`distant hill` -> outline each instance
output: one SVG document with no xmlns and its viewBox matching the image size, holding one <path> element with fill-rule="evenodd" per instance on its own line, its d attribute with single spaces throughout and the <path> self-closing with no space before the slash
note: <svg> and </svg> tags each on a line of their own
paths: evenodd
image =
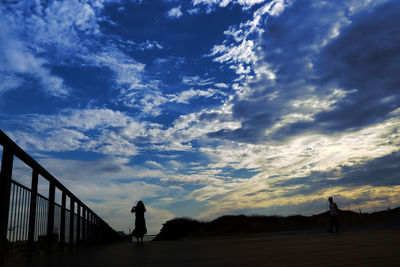
<svg viewBox="0 0 400 267">
<path fill-rule="evenodd" d="M 174 240 L 186 238 L 195 238 L 242 234 L 270 232 L 298 230 L 315 229 L 323 229 L 328 227 L 329 219 L 329 213 L 328 211 L 311 216 L 305 216 L 299 215 L 283 217 L 281 216 L 264 216 L 226 215 L 209 222 L 202 222 L 188 218 L 175 218 L 164 223 L 160 233 L 156 236 L 155 241 L 166 240 Z M 387 211 L 382 211 L 371 213 L 358 213 L 350 211 L 340 211 L 340 223 L 342 227 L 376 224 L 400 222 L 400 207 Z"/>
</svg>

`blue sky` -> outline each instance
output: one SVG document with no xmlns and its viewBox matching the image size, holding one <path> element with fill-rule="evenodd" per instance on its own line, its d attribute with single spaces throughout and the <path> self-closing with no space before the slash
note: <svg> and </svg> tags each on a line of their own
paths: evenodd
<svg viewBox="0 0 400 267">
<path fill-rule="evenodd" d="M 333 196 L 342 209 L 370 211 L 386 208 L 387 200 L 393 206 L 400 205 L 400 75 L 400 2 L 387 0 L 368 1 L 258 0 L 99 0 L 39 1 L 3 1 L 0 7 L 0 108 L 1 129 L 6 133 L 116 229 L 128 231 L 133 223 L 133 216 L 129 214 L 130 206 L 142 199 L 148 208 L 146 215 L 149 231 L 156 234 L 166 220 L 176 217 L 190 217 L 208 221 L 224 214 L 308 215 L 326 210 L 327 197 Z M 27 183 L 29 174 L 17 161 L 15 178 Z"/>
</svg>

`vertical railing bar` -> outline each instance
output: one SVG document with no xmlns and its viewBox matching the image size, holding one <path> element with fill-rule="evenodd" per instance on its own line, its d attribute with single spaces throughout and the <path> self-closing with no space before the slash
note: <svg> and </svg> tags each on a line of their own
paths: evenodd
<svg viewBox="0 0 400 267">
<path fill-rule="evenodd" d="M 37 197 L 36 208 L 35 206 L 36 211 L 35 228 L 35 241 L 37 241 L 40 234 L 40 211 L 39 207 L 40 203 L 40 199 L 41 198 Z"/>
<path fill-rule="evenodd" d="M 42 236 L 45 236 L 46 230 L 46 223 L 47 219 L 45 207 L 46 203 L 45 204 L 45 199 L 43 198 L 41 198 L 41 212 L 42 228 L 41 232 Z"/>
<path fill-rule="evenodd" d="M 36 211 L 37 215 L 37 220 L 36 218 L 35 222 L 37 225 L 35 226 L 36 232 L 35 230 L 35 235 L 37 239 L 38 242 L 41 231 L 41 215 L 40 204 L 41 200 L 40 197 L 37 197 Z"/>
<path fill-rule="evenodd" d="M 41 232 L 42 236 L 44 236 L 46 232 L 46 219 L 47 219 L 45 207 L 46 203 L 45 204 L 45 199 L 43 198 L 41 198 L 41 212 L 42 228 Z"/>
<path fill-rule="evenodd" d="M 80 241 L 80 237 L 81 223 L 80 224 L 81 215 L 80 217 L 81 206 L 78 202 L 77 205 L 77 228 L 76 237 L 77 235 L 76 240 L 76 245 L 79 246 Z"/>
<path fill-rule="evenodd" d="M 94 234 L 93 230 L 94 232 L 93 217 L 93 213 L 91 213 L 90 216 L 90 220 L 91 230 L 90 228 L 91 234 L 91 239 L 93 242 L 94 238 Z"/>
<path fill-rule="evenodd" d="M 93 237 L 92 239 L 92 214 L 90 211 L 89 216 L 89 238 L 92 242 Z"/>
<path fill-rule="evenodd" d="M 13 218 L 12 233 L 12 235 L 13 233 L 11 241 L 15 242 L 16 238 L 16 228 L 17 210 L 17 205 L 16 201 L 18 192 L 18 186 L 17 189 L 14 183 L 13 188 Z"/>
<path fill-rule="evenodd" d="M 31 191 L 30 200 L 29 212 L 28 229 L 28 252 L 31 256 L 33 252 L 34 251 L 35 235 L 36 213 L 37 198 L 38 176 L 38 172 L 35 170 L 33 170 L 32 173 Z"/>
<path fill-rule="evenodd" d="M 89 240 L 88 235 L 89 237 L 88 230 L 89 226 L 88 219 L 88 215 L 89 209 L 86 209 L 85 216 L 85 238 L 87 242 Z"/>
<path fill-rule="evenodd" d="M 44 227 L 43 220 L 44 222 L 43 217 L 43 200 L 40 196 L 39 201 L 40 199 L 39 204 L 39 210 L 40 218 L 39 216 L 40 224 L 39 222 L 40 227 L 39 236 L 43 236 L 43 229 Z"/>
<path fill-rule="evenodd" d="M 28 191 L 24 190 L 25 194 L 24 199 L 24 206 L 23 204 L 24 209 L 23 214 L 24 212 L 23 227 L 23 237 L 24 243 L 27 243 L 27 237 L 28 219 L 29 215 L 28 213 L 29 209 L 28 208 L 29 204 L 28 199 L 29 196 Z"/>
<path fill-rule="evenodd" d="M 46 239 L 47 231 L 47 220 L 48 212 L 46 208 L 47 207 L 47 203 L 48 203 L 46 199 L 43 198 L 42 201 L 43 217 L 43 233 L 44 239 Z M 46 242 L 46 240 L 43 241 Z"/>
<path fill-rule="evenodd" d="M 30 208 L 31 203 L 30 198 L 31 194 L 32 194 L 30 190 L 27 195 L 26 212 L 27 216 L 26 217 L 26 227 L 25 232 L 26 230 L 26 241 L 28 245 L 29 233 L 29 224 Z"/>
<path fill-rule="evenodd" d="M 96 223 L 96 219 L 95 214 L 91 215 L 93 216 L 93 238 L 95 241 L 96 237 L 96 230 L 97 228 Z"/>
<path fill-rule="evenodd" d="M 21 195 L 19 203 L 20 205 L 20 218 L 19 227 L 17 228 L 21 229 L 19 231 L 19 241 L 21 242 L 23 238 L 23 230 L 24 212 L 24 196 L 25 190 L 22 188 L 20 188 L 21 192 L 20 195 Z"/>
<path fill-rule="evenodd" d="M 10 189 L 10 203 L 9 222 L 7 226 L 8 234 L 10 243 L 12 240 L 13 233 L 14 213 L 14 184 L 11 184 Z"/>
<path fill-rule="evenodd" d="M 23 201 L 23 197 L 24 189 L 22 188 L 20 188 L 19 206 L 19 213 L 18 232 L 18 240 L 21 241 L 22 237 L 22 231 L 23 213 L 23 204 L 22 206 Z"/>
<path fill-rule="evenodd" d="M 50 181 L 49 192 L 49 196 L 47 208 L 47 229 L 46 233 L 47 237 L 47 249 L 49 253 L 52 248 L 53 242 L 54 242 L 53 238 L 54 230 L 54 215 L 55 215 L 54 211 L 55 205 L 54 206 L 55 196 L 55 184 L 51 182 Z"/>
<path fill-rule="evenodd" d="M 13 206 L 13 222 L 12 231 L 13 235 L 12 240 L 14 243 L 16 239 L 16 229 L 17 211 L 17 205 L 16 201 L 18 193 L 18 189 L 14 184 Z"/>
<path fill-rule="evenodd" d="M 39 205 L 40 209 L 40 235 L 43 236 L 44 228 L 44 211 L 43 206 L 44 208 L 43 201 L 44 201 L 42 197 L 40 197 L 40 201 Z"/>
<path fill-rule="evenodd" d="M 27 196 L 27 192 L 24 188 L 23 190 L 23 197 L 22 212 L 23 216 L 22 217 L 22 235 L 21 240 L 25 245 L 26 235 L 26 218 L 27 216 L 26 211 L 26 207 L 27 203 L 26 202 Z"/>
<path fill-rule="evenodd" d="M 26 225 L 26 205 L 27 205 L 26 201 L 27 197 L 27 192 L 24 188 L 23 192 L 23 196 L 22 213 L 22 235 L 21 240 L 24 244 L 25 243 Z"/>
<path fill-rule="evenodd" d="M 24 212 L 24 223 L 23 221 L 24 227 L 24 236 L 23 238 L 25 243 L 25 240 L 27 245 L 28 228 L 29 208 L 29 196 L 30 196 L 29 192 L 25 190 L 25 195 Z"/>
<path fill-rule="evenodd" d="M 64 246 L 65 242 L 65 215 L 66 209 L 65 211 L 66 201 L 66 194 L 63 190 L 62 192 L 61 208 L 60 221 L 60 243 L 62 244 L 62 248 Z"/>
<path fill-rule="evenodd" d="M 16 228 L 17 226 L 16 240 L 17 238 L 16 242 L 20 240 L 21 234 L 21 203 L 22 187 L 21 189 L 18 185 L 17 187 L 19 192 L 18 191 L 17 208 L 17 223 Z"/>
<path fill-rule="evenodd" d="M 37 212 L 38 216 L 37 221 L 37 237 L 39 241 L 39 237 L 41 234 L 41 226 L 42 228 L 41 222 L 42 224 L 41 219 L 41 215 L 42 217 L 41 210 L 41 198 L 39 197 L 36 199 L 38 200 L 37 205 Z"/>
<path fill-rule="evenodd" d="M 1 167 L 0 176 L 0 264 L 2 264 L 4 260 L 6 252 L 7 246 L 8 220 L 9 218 L 10 198 L 11 182 L 13 162 L 13 154 L 8 146 L 3 144 L 3 150 Z M 1 139 L 3 142 L 3 137 Z"/>
<path fill-rule="evenodd" d="M 85 234 L 86 236 L 86 231 L 85 226 L 86 228 L 86 221 L 85 223 L 86 217 L 86 210 L 84 206 L 82 206 L 82 241 L 85 241 L 86 239 Z"/>
<path fill-rule="evenodd" d="M 15 242 L 17 242 L 19 238 L 20 222 L 20 204 L 21 188 L 18 186 L 16 186 L 17 190 L 16 201 L 16 217 L 15 234 Z"/>
<path fill-rule="evenodd" d="M 20 227 L 21 211 L 20 199 L 21 201 L 21 191 L 22 191 L 20 187 L 18 186 L 17 185 L 18 190 L 16 204 L 17 204 L 17 208 L 16 215 L 17 213 L 16 228 L 16 241 L 14 242 L 18 242 L 20 237 Z"/>
<path fill-rule="evenodd" d="M 41 199 L 39 196 L 37 199 L 37 216 L 38 214 L 37 219 L 37 237 L 39 241 L 39 237 L 41 234 Z"/>
<path fill-rule="evenodd" d="M 90 218 L 91 214 L 89 209 L 88 211 L 87 218 L 87 238 L 89 242 L 91 238 L 90 235 Z"/>
<path fill-rule="evenodd" d="M 69 229 L 70 227 L 69 234 L 69 241 L 70 249 L 72 249 L 74 245 L 74 211 L 74 201 L 72 197 L 70 197 L 70 222 Z"/>
<path fill-rule="evenodd" d="M 41 199 L 42 209 L 42 236 L 45 236 L 46 235 L 47 219 L 46 202 L 44 198 Z"/>
<path fill-rule="evenodd" d="M 25 204 L 26 196 L 26 191 L 24 188 L 22 191 L 22 196 L 23 202 L 22 200 L 21 215 L 22 213 L 21 220 L 21 229 L 22 227 L 21 236 L 21 242 L 24 242 L 25 236 L 24 237 L 25 233 L 25 208 L 26 202 Z"/>
<path fill-rule="evenodd" d="M 7 235 L 10 241 L 12 240 L 12 236 L 13 232 L 12 233 L 13 225 L 13 213 L 14 215 L 13 211 L 14 205 L 13 198 L 14 200 L 13 194 L 13 190 L 14 184 L 11 184 L 10 189 L 10 203 L 8 220 L 7 225 Z"/>
</svg>

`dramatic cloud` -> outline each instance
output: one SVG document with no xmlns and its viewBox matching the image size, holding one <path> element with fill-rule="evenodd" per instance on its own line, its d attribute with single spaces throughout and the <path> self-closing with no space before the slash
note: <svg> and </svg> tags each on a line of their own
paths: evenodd
<svg viewBox="0 0 400 267">
<path fill-rule="evenodd" d="M 400 191 L 399 177 L 400 125 L 400 55 L 399 18 L 400 4 L 394 0 L 365 1 L 361 0 L 322 1 L 314 0 L 204 0 L 186 1 L 174 0 L 132 1 L 107 0 L 87 1 L 74 0 L 70 1 L 28 1 L 4 2 L 0 7 L 0 98 L 0 122 L 5 132 L 114 227 L 128 232 L 134 223 L 129 214 L 130 206 L 142 199 L 148 208 L 149 233 L 156 233 L 165 220 L 178 216 L 212 219 L 222 214 L 310 214 L 326 210 L 326 197 L 334 196 L 341 208 L 368 211 L 384 208 L 388 200 L 395 206 L 400 205 L 397 195 Z M 29 186 L 30 170 L 16 160 L 14 178 Z M 45 185 L 40 184 L 40 192 L 49 192 Z"/>
<path fill-rule="evenodd" d="M 238 98 L 233 107 L 233 115 L 242 122 L 242 127 L 233 132 L 225 131 L 210 135 L 216 137 L 223 137 L 240 141 L 255 143 L 271 139 L 281 139 L 307 131 L 323 131 L 327 133 L 338 131 L 357 129 L 357 127 L 377 122 L 399 107 L 397 99 L 398 82 L 395 73 L 400 66 L 397 59 L 398 53 L 394 51 L 398 44 L 398 39 L 394 34 L 397 24 L 392 24 L 398 4 L 389 4 L 362 11 L 356 15 L 346 13 L 351 4 L 327 4 L 297 1 L 280 16 L 268 19 L 267 31 L 263 35 L 263 45 L 266 49 L 263 60 L 257 62 L 257 69 L 265 68 L 273 70 L 274 76 L 262 73 L 248 80 L 243 86 L 247 94 Z M 389 42 L 382 42 L 382 40 L 392 40 Z M 367 28 L 369 34 L 364 34 Z M 376 35 L 381 36 L 373 40 Z M 321 23 L 315 23 L 321 19 Z M 386 61 L 390 58 L 390 64 Z M 291 121 L 286 119 L 292 117 Z"/>
</svg>

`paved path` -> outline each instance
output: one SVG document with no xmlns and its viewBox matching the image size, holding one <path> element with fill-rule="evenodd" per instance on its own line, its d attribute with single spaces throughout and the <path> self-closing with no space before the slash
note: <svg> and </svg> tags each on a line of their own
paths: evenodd
<svg viewBox="0 0 400 267">
<path fill-rule="evenodd" d="M 87 249 L 59 255 L 50 255 L 36 256 L 29 262 L 24 262 L 20 260 L 9 261 L 5 266 L 10 267 L 18 266 L 43 267 L 49 266 L 54 267 L 74 266 L 89 267 L 108 267 L 114 266 L 118 267 L 133 266 L 400 266 L 400 230 L 381 230 L 377 231 L 349 232 L 338 234 L 318 234 L 275 236 L 256 236 L 222 238 L 199 240 L 156 242 L 148 242 L 139 247 L 134 243 L 121 243 L 109 245 L 93 249 Z"/>
</svg>

